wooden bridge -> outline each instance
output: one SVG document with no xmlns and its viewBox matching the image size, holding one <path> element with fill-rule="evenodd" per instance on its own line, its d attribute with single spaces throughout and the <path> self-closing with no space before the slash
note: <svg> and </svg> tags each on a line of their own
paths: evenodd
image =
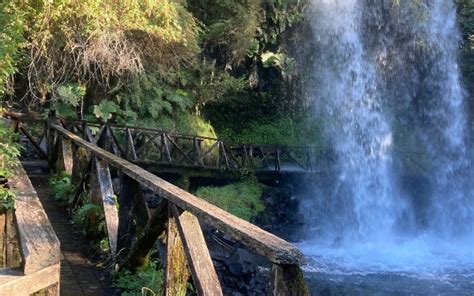
<svg viewBox="0 0 474 296">
<path fill-rule="evenodd" d="M 224 295 L 204 238 L 200 223 L 206 224 L 242 243 L 246 248 L 266 258 L 273 263 L 268 291 L 268 295 L 309 295 L 300 267 L 305 261 L 303 254 L 293 245 L 278 237 L 213 205 L 162 179 L 138 165 L 148 161 L 158 164 L 170 164 L 224 171 L 238 171 L 249 169 L 271 171 L 275 173 L 283 173 L 283 159 L 290 159 L 306 173 L 311 171 L 311 156 L 306 156 L 309 161 L 303 165 L 300 160 L 304 153 L 298 154 L 287 147 L 267 146 L 251 147 L 244 145 L 236 146 L 228 145 L 216 139 L 176 135 L 154 130 L 110 125 L 96 126 L 100 130 L 94 137 L 90 128 L 92 123 L 80 121 L 60 121 L 52 113 L 46 123 L 42 139 L 37 139 L 28 131 L 25 116 L 8 113 L 18 130 L 25 134 L 42 154 L 47 157 L 51 168 L 57 172 L 68 171 L 76 188 L 73 204 L 78 203 L 86 183 L 90 184 L 90 197 L 92 202 L 101 206 L 104 214 L 110 250 L 119 267 L 134 271 L 143 264 L 161 234 L 166 233 L 165 246 L 165 295 L 185 295 L 189 276 L 199 295 Z M 148 207 L 143 195 L 143 187 L 151 190 L 162 198 L 155 210 Z M 111 181 L 120 177 L 120 186 Z M 136 227 L 141 230 L 138 236 Z"/>
<path fill-rule="evenodd" d="M 215 138 L 192 135 L 186 135 L 168 132 L 157 129 L 118 125 L 110 123 L 103 124 L 79 119 L 60 119 L 61 126 L 94 144 L 107 137 L 108 150 L 121 157 L 153 173 L 161 174 L 166 173 L 184 174 L 188 176 L 233 179 L 249 173 L 254 174 L 258 179 L 270 180 L 286 177 L 310 175 L 315 173 L 316 161 L 314 146 L 257 145 L 249 144 L 232 144 Z M 41 154 L 45 157 L 45 134 L 35 140 L 25 129 L 20 127 L 20 131 L 24 133 L 30 139 Z M 42 120 L 29 118 L 23 115 L 7 112 L 6 114 L 17 118 L 21 117 L 25 120 Z"/>
</svg>

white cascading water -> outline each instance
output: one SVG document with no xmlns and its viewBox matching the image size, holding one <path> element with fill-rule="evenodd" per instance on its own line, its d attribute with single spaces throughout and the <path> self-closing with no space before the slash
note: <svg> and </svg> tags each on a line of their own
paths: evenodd
<svg viewBox="0 0 474 296">
<path fill-rule="evenodd" d="M 313 33 L 314 50 L 310 91 L 317 115 L 323 118 L 326 135 L 332 145 L 335 161 L 329 170 L 333 176 L 316 182 L 313 196 L 304 202 L 302 210 L 311 225 L 307 242 L 301 246 L 304 252 L 316 259 L 308 271 L 326 274 L 394 273 L 419 277 L 429 275 L 438 281 L 444 277 L 450 286 L 455 282 L 463 287 L 455 292 L 461 294 L 474 288 L 474 210 L 473 173 L 464 93 L 457 61 L 459 38 L 454 0 L 384 0 L 380 1 L 358 0 L 311 0 L 309 16 Z M 444 291 L 445 286 L 433 285 L 433 290 L 420 290 L 426 292 Z M 424 176 L 411 183 L 412 190 L 405 188 L 414 175 Z M 465 278 L 469 284 L 457 283 L 459 277 Z M 411 291 L 404 287 L 391 292 Z"/>
</svg>

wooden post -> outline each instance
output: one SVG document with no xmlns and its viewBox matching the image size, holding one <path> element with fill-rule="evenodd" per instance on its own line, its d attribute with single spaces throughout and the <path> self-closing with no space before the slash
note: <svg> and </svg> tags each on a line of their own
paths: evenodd
<svg viewBox="0 0 474 296">
<path fill-rule="evenodd" d="M 133 272 L 138 268 L 143 266 L 147 263 L 149 254 L 151 250 L 155 245 L 155 243 L 158 238 L 165 229 L 168 218 L 168 202 L 163 198 L 158 205 L 143 231 L 144 234 L 134 243 L 126 258 L 120 264 L 120 269 L 127 269 Z"/>
<path fill-rule="evenodd" d="M 72 148 L 73 158 L 73 162 L 71 178 L 71 183 L 76 186 L 80 183 L 81 183 L 83 175 L 88 171 L 89 167 L 89 163 L 91 159 L 90 153 L 88 153 L 86 149 L 82 147 L 79 147 L 73 144 Z"/>
<path fill-rule="evenodd" d="M 137 155 L 135 149 L 134 143 L 132 135 L 130 131 L 131 130 L 127 128 L 125 131 L 126 141 L 126 157 L 132 160 L 133 161 L 137 160 Z"/>
<path fill-rule="evenodd" d="M 93 175 L 94 179 L 91 188 L 91 200 L 96 204 L 101 204 L 103 208 L 105 219 L 110 248 L 112 255 L 115 256 L 117 251 L 118 220 L 118 212 L 115 201 L 112 182 L 108 165 L 105 161 L 94 158 L 94 171 Z"/>
<path fill-rule="evenodd" d="M 216 296 L 223 295 L 222 289 L 205 241 L 199 222 L 195 216 L 188 212 L 180 213 L 175 205 L 170 205 L 170 209 L 177 223 L 181 239 L 183 243 L 186 256 L 190 271 L 191 271 L 194 284 L 199 295 L 211 295 Z"/>
<path fill-rule="evenodd" d="M 166 245 L 167 249 L 166 263 L 165 292 L 165 296 L 182 296 L 186 295 L 187 285 L 190 273 L 187 267 L 183 244 L 179 235 L 178 230 L 177 222 L 170 207 L 168 214 L 169 214 Z"/>
<path fill-rule="evenodd" d="M 61 136 L 59 136 L 57 140 L 57 148 L 55 152 L 56 155 L 55 160 L 55 171 L 59 173 L 59 172 L 64 171 L 68 173 L 68 174 L 72 174 L 73 161 L 72 146 L 71 142 L 66 140 Z"/>
<path fill-rule="evenodd" d="M 166 161 L 167 163 L 171 163 L 172 161 L 172 159 L 168 143 L 168 136 L 164 133 L 161 135 L 162 139 L 162 147 L 165 158 L 166 156 Z"/>
<path fill-rule="evenodd" d="M 196 151 L 196 155 L 197 161 L 194 163 L 200 164 L 198 165 L 204 166 L 203 160 L 201 156 L 201 148 L 202 140 L 195 137 L 194 138 L 194 148 Z"/>
<path fill-rule="evenodd" d="M 270 280 L 270 285 L 268 293 L 268 296 L 310 296 L 309 290 L 305 282 L 303 273 L 299 266 L 295 265 L 289 265 L 273 264 Z"/>
<path fill-rule="evenodd" d="M 51 126 L 58 123 L 56 116 L 55 110 L 50 110 L 48 117 L 46 133 L 47 143 L 47 151 L 48 161 L 51 167 L 52 166 L 54 165 L 55 156 L 56 142 L 57 133 Z"/>
</svg>

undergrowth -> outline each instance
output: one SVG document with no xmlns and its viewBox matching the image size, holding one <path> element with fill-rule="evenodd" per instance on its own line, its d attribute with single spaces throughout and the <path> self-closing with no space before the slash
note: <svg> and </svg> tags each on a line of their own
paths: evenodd
<svg viewBox="0 0 474 296">
<path fill-rule="evenodd" d="M 245 220 L 250 221 L 254 219 L 266 209 L 261 198 L 263 190 L 263 186 L 254 179 L 250 178 L 240 182 L 218 187 L 210 186 L 197 188 L 196 195 L 213 204 Z"/>
<path fill-rule="evenodd" d="M 122 290 L 122 296 L 136 296 L 140 295 L 145 296 L 154 296 L 161 295 L 164 279 L 164 274 L 159 262 L 155 260 L 151 260 L 147 266 L 133 274 L 127 270 L 116 272 L 114 274 L 114 286 Z"/>
<path fill-rule="evenodd" d="M 55 201 L 64 202 L 70 202 L 73 196 L 74 187 L 71 183 L 71 176 L 67 173 L 63 171 L 49 177 L 49 184 L 53 191 L 53 197 Z"/>
</svg>

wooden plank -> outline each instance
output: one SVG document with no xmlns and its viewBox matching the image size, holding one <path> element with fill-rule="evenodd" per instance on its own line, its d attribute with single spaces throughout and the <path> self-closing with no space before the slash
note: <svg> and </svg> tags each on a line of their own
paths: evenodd
<svg viewBox="0 0 474 296">
<path fill-rule="evenodd" d="M 194 141 L 194 147 L 196 151 L 197 162 L 194 164 L 200 164 L 198 165 L 204 166 L 204 163 L 201 154 L 201 144 L 202 142 L 199 138 L 198 140 L 195 136 Z"/>
<path fill-rule="evenodd" d="M 33 273 L 26 275 L 19 269 L 3 270 L 0 274 L 0 295 L 5 296 L 28 296 L 36 292 L 55 284 L 59 282 L 60 278 L 60 264 L 58 263 L 39 270 Z M 56 294 L 51 294 L 59 296 L 59 288 Z"/>
<path fill-rule="evenodd" d="M 265 231 L 258 227 L 227 212 L 191 194 L 147 171 L 142 168 L 112 154 L 86 141 L 57 125 L 53 125 L 54 128 L 79 145 L 87 148 L 96 156 L 105 160 L 111 165 L 117 168 L 131 178 L 152 190 L 160 196 L 175 204 L 182 209 L 191 212 L 199 219 L 235 239 L 240 241 L 249 248 L 257 253 L 266 257 L 274 263 L 299 265 L 305 262 L 305 258 L 298 248 L 278 237 Z"/>
<path fill-rule="evenodd" d="M 95 179 L 94 184 L 99 185 L 91 187 L 91 200 L 100 200 L 103 208 L 105 219 L 110 248 L 112 255 L 115 256 L 117 251 L 118 222 L 118 212 L 114 196 L 113 186 L 108 165 L 105 161 L 94 159 L 95 173 Z"/>
<path fill-rule="evenodd" d="M 168 143 L 166 134 L 163 133 L 161 136 L 162 142 L 162 149 L 164 149 L 164 152 L 161 153 L 164 153 L 166 157 L 166 161 L 169 163 L 173 162 L 172 161 L 171 155 Z"/>
<path fill-rule="evenodd" d="M 138 239 L 133 245 L 126 259 L 120 263 L 120 269 L 124 268 L 134 272 L 136 269 L 145 265 L 148 259 L 148 256 L 151 250 L 154 246 L 156 241 L 160 235 L 165 230 L 165 226 L 168 219 L 168 202 L 163 199 L 159 203 L 154 212 L 143 231 L 143 236 Z"/>
<path fill-rule="evenodd" d="M 70 141 L 67 141 L 62 138 L 64 137 L 60 137 L 61 145 L 60 155 L 61 162 L 60 166 L 63 167 L 66 172 L 71 175 L 72 173 L 73 162 L 72 145 Z"/>
<path fill-rule="evenodd" d="M 220 147 L 222 152 L 222 156 L 223 155 L 226 167 L 226 169 L 230 169 L 229 161 L 226 151 L 225 147 L 223 142 L 221 142 Z"/>
<path fill-rule="evenodd" d="M 19 166 L 14 169 L 15 178 L 9 179 L 9 185 L 11 189 L 16 195 L 16 204 L 15 217 L 20 243 L 20 249 L 23 260 L 22 263 L 24 274 L 30 274 L 52 265 L 59 263 L 60 257 L 60 246 L 59 241 L 53 229 L 32 185 L 23 168 Z"/>
<path fill-rule="evenodd" d="M 13 268 L 20 266 L 20 255 L 18 247 L 18 241 L 15 224 L 13 216 L 14 216 L 12 211 L 8 211 L 6 214 L 6 222 L 5 227 L 6 241 L 5 239 L 6 245 L 5 247 L 6 251 L 5 259 L 6 261 L 6 267 Z"/>
<path fill-rule="evenodd" d="M 6 267 L 6 247 L 5 249 L 6 243 L 6 214 L 1 214 L 0 217 L 0 269 Z"/>
<path fill-rule="evenodd" d="M 186 262 L 186 257 L 182 241 L 178 232 L 177 220 L 172 213 L 169 207 L 169 214 L 166 245 L 167 251 L 166 261 L 165 288 L 165 296 L 169 296 L 186 295 L 187 284 L 190 274 Z"/>
<path fill-rule="evenodd" d="M 206 244 L 199 222 L 195 216 L 188 212 L 179 213 L 178 209 L 174 205 L 170 205 L 171 210 L 175 219 L 176 219 L 180 236 L 184 246 L 185 253 L 187 257 L 187 261 L 190 269 L 195 287 L 199 295 L 223 295 L 222 289 Z"/>
<path fill-rule="evenodd" d="M 310 296 L 309 290 L 305 282 L 303 273 L 299 266 L 293 265 L 285 265 L 273 264 L 270 280 L 270 285 L 268 293 L 268 296 Z"/>
<path fill-rule="evenodd" d="M 126 156 L 127 158 L 130 157 L 132 161 L 133 160 L 137 160 L 137 155 L 135 149 L 133 138 L 131 134 L 130 129 L 127 128 L 125 131 L 126 137 L 126 146 L 127 152 Z"/>
</svg>

